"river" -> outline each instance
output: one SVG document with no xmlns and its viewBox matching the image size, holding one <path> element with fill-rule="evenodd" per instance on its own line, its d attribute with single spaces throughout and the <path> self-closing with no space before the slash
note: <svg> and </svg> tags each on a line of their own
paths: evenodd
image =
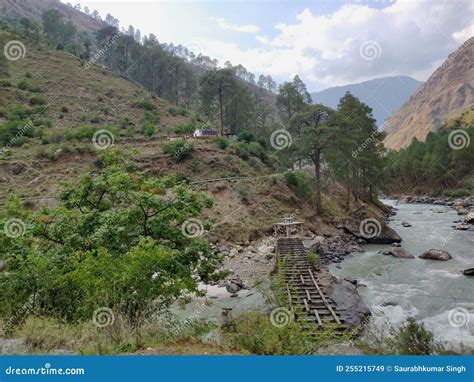
<svg viewBox="0 0 474 382">
<path fill-rule="evenodd" d="M 389 224 L 403 239 L 402 246 L 416 257 L 415 259 L 403 259 L 381 255 L 390 246 L 367 244 L 362 253 L 354 253 L 346 257 L 340 265 L 332 265 L 330 271 L 337 276 L 354 278 L 367 287 L 359 287 L 359 292 L 373 314 L 366 331 L 366 339 L 370 341 L 384 333 L 391 327 L 398 327 L 405 322 L 408 317 L 413 317 L 433 333 L 436 339 L 455 351 L 471 354 L 474 350 L 474 277 L 463 276 L 460 271 L 464 269 L 474 267 L 474 232 L 453 230 L 453 222 L 460 219 L 456 212 L 449 207 L 424 204 L 412 204 L 400 203 L 394 200 L 384 200 L 384 203 L 394 206 L 398 211 Z M 419 259 L 418 255 L 431 248 L 447 250 L 454 259 L 445 262 L 441 261 Z M 404 220 L 413 226 L 406 228 L 401 225 Z M 442 213 L 434 211 L 440 209 L 447 211 Z"/>
</svg>

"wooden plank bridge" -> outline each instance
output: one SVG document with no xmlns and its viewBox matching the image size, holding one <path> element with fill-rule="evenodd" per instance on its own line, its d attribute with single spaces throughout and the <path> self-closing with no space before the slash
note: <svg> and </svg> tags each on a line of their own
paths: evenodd
<svg viewBox="0 0 474 382">
<path fill-rule="evenodd" d="M 345 329 L 344 320 L 340 318 L 340 312 L 333 301 L 327 297 L 318 282 L 317 274 L 309 260 L 303 245 L 302 239 L 293 237 L 277 238 L 277 252 L 279 271 L 283 273 L 288 299 L 288 303 L 296 321 L 301 322 L 303 327 L 310 329 L 314 329 L 314 324 L 318 328 L 322 328 L 330 325 Z"/>
</svg>

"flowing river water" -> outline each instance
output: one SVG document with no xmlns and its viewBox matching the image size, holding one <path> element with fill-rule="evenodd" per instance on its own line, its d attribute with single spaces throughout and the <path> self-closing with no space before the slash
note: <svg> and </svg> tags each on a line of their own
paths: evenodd
<svg viewBox="0 0 474 382">
<path fill-rule="evenodd" d="M 414 318 L 432 332 L 437 340 L 443 342 L 448 348 L 465 353 L 473 353 L 474 346 L 474 278 L 463 275 L 460 270 L 474 267 L 474 231 L 458 231 L 451 228 L 460 218 L 454 210 L 448 207 L 423 204 L 412 204 L 400 203 L 394 200 L 385 200 L 384 202 L 398 209 L 389 224 L 402 238 L 402 246 L 416 257 L 413 259 L 405 259 L 382 255 L 391 246 L 367 244 L 362 253 L 354 253 L 346 257 L 340 265 L 332 265 L 330 269 L 333 274 L 341 277 L 354 278 L 366 286 L 359 288 L 359 292 L 373 314 L 366 331 L 367 340 L 383 336 L 390 327 L 398 327 L 404 323 L 409 316 Z M 417 257 L 430 248 L 446 249 L 454 258 L 448 261 L 425 260 Z M 404 221 L 410 223 L 413 227 L 402 227 Z"/>
</svg>

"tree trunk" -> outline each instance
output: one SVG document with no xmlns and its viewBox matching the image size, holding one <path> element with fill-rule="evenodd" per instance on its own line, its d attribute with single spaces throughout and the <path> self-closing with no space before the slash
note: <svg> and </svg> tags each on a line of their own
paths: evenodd
<svg viewBox="0 0 474 382">
<path fill-rule="evenodd" d="M 320 169 L 320 157 L 321 155 L 320 150 L 316 150 L 313 155 L 312 158 L 315 168 L 315 172 L 316 194 L 316 212 L 317 214 L 321 214 L 322 210 L 321 195 L 321 178 Z"/>
<path fill-rule="evenodd" d="M 221 136 L 224 135 L 224 124 L 223 105 L 223 85 L 221 80 L 219 83 L 219 98 L 220 116 L 220 132 Z"/>
</svg>

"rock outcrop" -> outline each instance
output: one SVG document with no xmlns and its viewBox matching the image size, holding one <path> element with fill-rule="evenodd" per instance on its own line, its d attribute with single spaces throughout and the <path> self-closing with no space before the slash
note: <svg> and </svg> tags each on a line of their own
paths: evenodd
<svg viewBox="0 0 474 382">
<path fill-rule="evenodd" d="M 420 254 L 419 258 L 426 259 L 443 261 L 447 261 L 453 258 L 452 257 L 447 251 L 446 251 L 438 249 L 431 249 L 427 251 L 425 251 L 421 256 Z"/>
</svg>

